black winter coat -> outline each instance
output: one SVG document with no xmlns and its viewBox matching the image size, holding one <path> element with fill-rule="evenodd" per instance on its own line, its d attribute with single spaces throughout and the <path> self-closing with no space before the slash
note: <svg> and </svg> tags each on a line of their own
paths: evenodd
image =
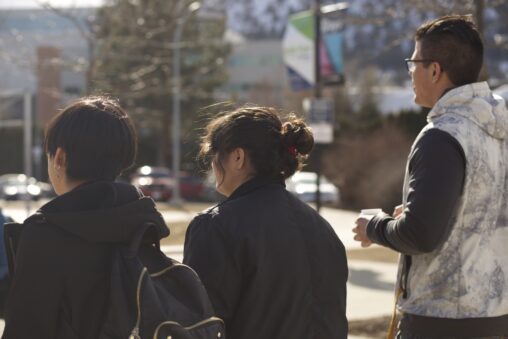
<svg viewBox="0 0 508 339">
<path fill-rule="evenodd" d="M 317 212 L 288 192 L 281 181 L 271 179 L 255 178 L 241 186 L 224 202 L 196 217 L 187 230 L 184 253 L 184 262 L 195 269 L 206 287 L 218 316 L 225 320 L 227 338 L 238 339 L 328 339 L 347 338 L 346 301 L 346 284 L 348 272 L 344 247 L 331 227 Z"/>
<path fill-rule="evenodd" d="M 135 187 L 125 184 L 102 182 L 96 182 L 83 185 L 49 202 L 21 225 L 8 227 L 6 233 L 6 243 L 10 246 L 10 240 L 15 239 L 14 233 L 9 234 L 9 229 L 21 231 L 13 264 L 12 283 L 6 304 L 4 339 L 30 339 L 34 338 L 47 339 L 96 339 L 104 318 L 108 301 L 111 255 L 111 249 L 114 244 L 128 242 L 142 224 L 148 221 L 157 225 L 161 238 L 170 234 L 163 219 L 150 198 L 142 197 Z"/>
</svg>

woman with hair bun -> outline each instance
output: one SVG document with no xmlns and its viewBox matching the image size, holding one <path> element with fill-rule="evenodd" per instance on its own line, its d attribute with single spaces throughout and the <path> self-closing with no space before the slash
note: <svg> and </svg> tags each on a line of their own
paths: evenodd
<svg viewBox="0 0 508 339">
<path fill-rule="evenodd" d="M 237 339 L 263 338 L 278 339 L 328 339 L 347 338 L 346 299 L 346 284 L 348 272 L 344 247 L 331 227 L 315 210 L 303 203 L 285 189 L 284 181 L 302 167 L 314 144 L 312 133 L 303 121 L 292 116 L 283 124 L 276 109 L 264 107 L 243 107 L 211 120 L 202 139 L 201 156 L 210 161 L 216 180 L 216 189 L 228 199 L 197 216 L 190 224 L 185 239 L 184 262 L 195 269 L 204 283 L 218 316 L 225 320 L 227 337 Z"/>
</svg>

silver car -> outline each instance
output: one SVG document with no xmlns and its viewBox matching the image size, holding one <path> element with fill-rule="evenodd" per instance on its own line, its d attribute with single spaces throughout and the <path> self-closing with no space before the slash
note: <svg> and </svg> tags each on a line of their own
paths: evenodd
<svg viewBox="0 0 508 339">
<path fill-rule="evenodd" d="M 293 176 L 286 181 L 287 190 L 293 193 L 303 201 L 308 203 L 309 202 L 316 202 L 316 190 L 317 186 L 316 181 L 318 175 L 314 172 L 296 172 Z M 322 175 L 320 177 L 320 198 L 322 203 L 330 204 L 334 205 L 338 204 L 340 200 L 340 196 L 338 188 Z"/>
</svg>

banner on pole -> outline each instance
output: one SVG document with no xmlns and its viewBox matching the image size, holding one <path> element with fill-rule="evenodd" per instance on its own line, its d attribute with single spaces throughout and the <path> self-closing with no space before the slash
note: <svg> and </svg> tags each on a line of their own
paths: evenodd
<svg viewBox="0 0 508 339">
<path fill-rule="evenodd" d="M 285 34 L 283 38 L 283 51 L 284 61 L 287 68 L 289 77 L 293 90 L 298 91 L 312 88 L 315 84 L 315 34 L 314 30 L 315 22 L 315 17 L 313 11 L 305 11 L 292 15 L 289 19 Z M 343 28 L 343 11 L 336 11 L 328 13 L 322 13 L 321 18 L 320 73 L 323 85 L 332 85 L 344 83 L 344 70 L 342 54 Z"/>
</svg>

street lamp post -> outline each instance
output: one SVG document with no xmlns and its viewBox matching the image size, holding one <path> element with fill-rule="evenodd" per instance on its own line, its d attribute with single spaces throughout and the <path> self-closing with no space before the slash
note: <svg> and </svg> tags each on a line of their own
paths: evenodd
<svg viewBox="0 0 508 339">
<path fill-rule="evenodd" d="M 315 18 L 314 27 L 315 38 L 314 43 L 315 62 L 314 67 L 315 78 L 314 91 L 314 98 L 317 100 L 322 97 L 321 74 L 320 63 L 321 53 L 320 49 L 321 35 L 321 0 L 314 0 L 314 20 Z M 314 147 L 314 154 L 316 161 L 316 209 L 319 214 L 321 207 L 321 191 L 320 187 L 321 181 L 321 154 L 322 149 L 321 145 L 317 144 Z"/>
<path fill-rule="evenodd" d="M 31 198 L 28 192 L 29 178 L 33 177 L 32 176 L 32 161 L 33 151 L 32 136 L 33 128 L 32 105 L 32 97 L 28 91 L 24 96 L 24 173 L 26 177 L 25 185 L 25 197 L 24 195 L 26 212 L 27 218 L 30 213 L 31 209 Z"/>
<path fill-rule="evenodd" d="M 200 2 L 192 2 L 187 8 L 183 17 L 178 19 L 176 27 L 173 33 L 173 44 L 174 48 L 173 63 L 173 71 L 172 82 L 173 88 L 172 95 L 173 99 L 172 122 L 172 137 L 173 173 L 174 185 L 172 195 L 171 203 L 175 205 L 182 205 L 182 199 L 180 193 L 180 172 L 181 150 L 180 138 L 181 120 L 180 104 L 181 96 L 181 67 L 181 46 L 177 46 L 181 41 L 182 33 L 184 25 L 192 13 L 196 11 L 200 8 Z"/>
</svg>

